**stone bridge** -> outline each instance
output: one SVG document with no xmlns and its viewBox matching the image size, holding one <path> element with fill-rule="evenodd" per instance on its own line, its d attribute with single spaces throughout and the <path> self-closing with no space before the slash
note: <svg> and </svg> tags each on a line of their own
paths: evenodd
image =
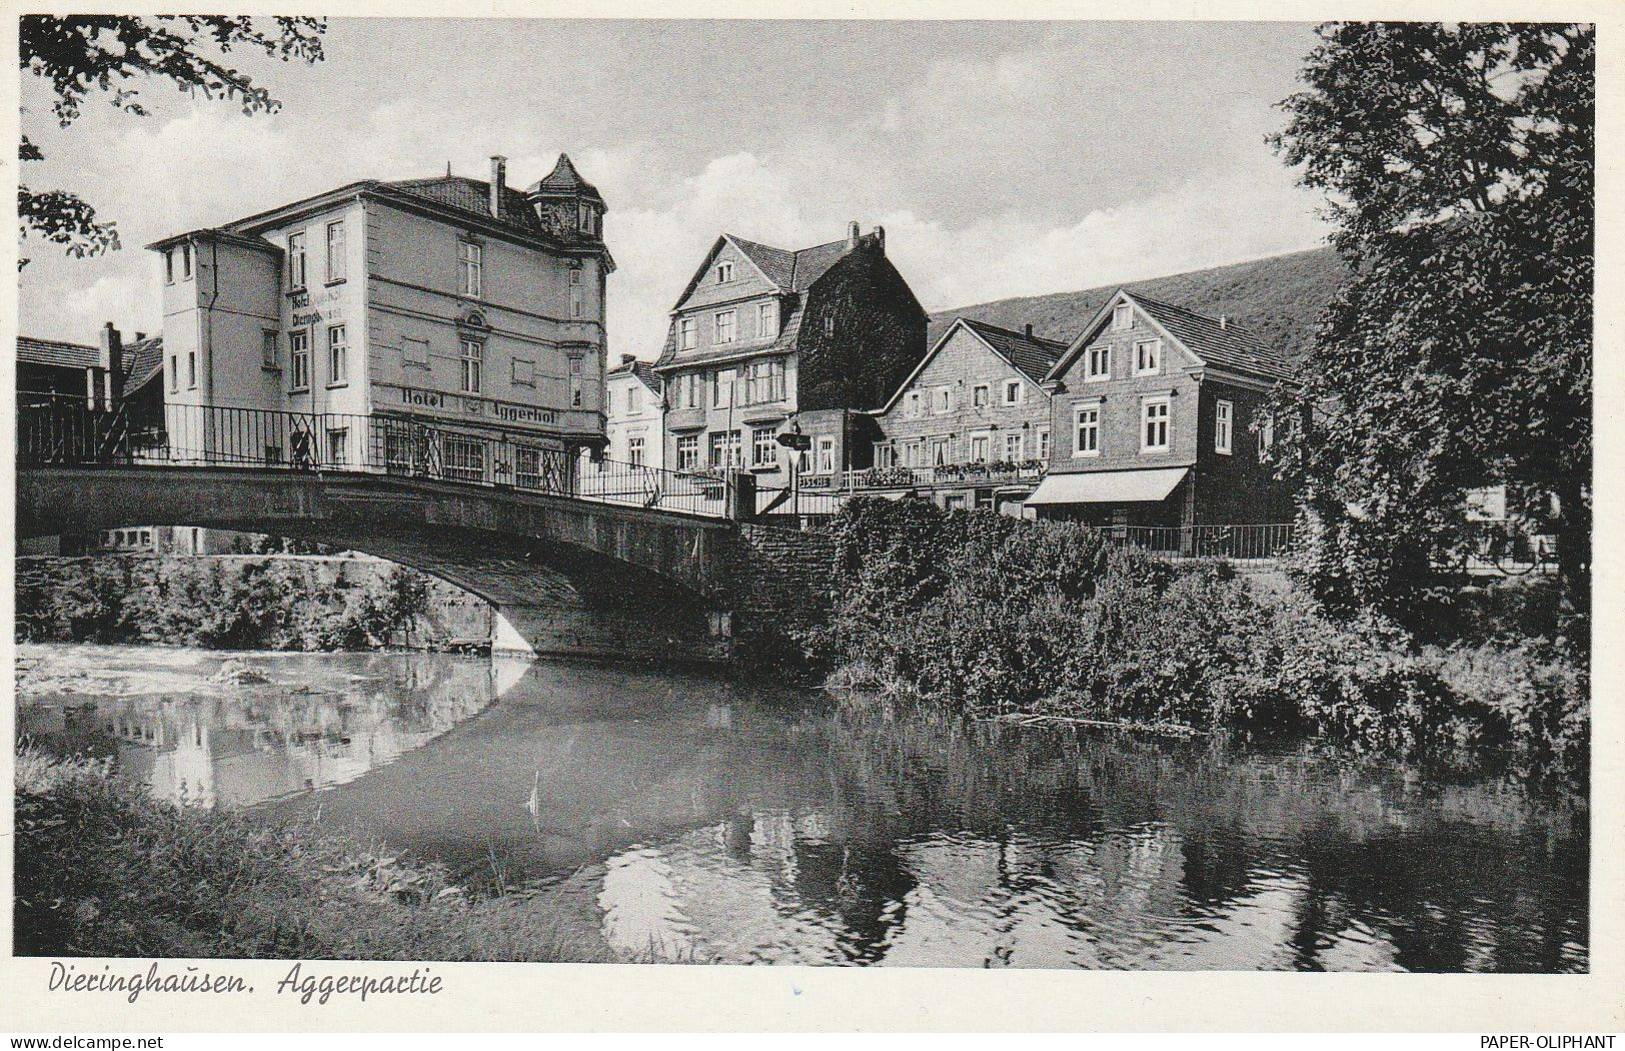
<svg viewBox="0 0 1625 1051">
<path fill-rule="evenodd" d="M 308 540 L 377 555 L 449 581 L 491 602 L 498 614 L 493 648 L 535 656 L 560 655 L 612 658 L 713 660 L 728 657 L 743 555 L 739 525 L 729 520 L 526 491 L 375 474 L 209 466 L 18 466 L 16 482 L 16 533 L 20 539 L 139 525 L 195 526 L 239 530 Z"/>
</svg>

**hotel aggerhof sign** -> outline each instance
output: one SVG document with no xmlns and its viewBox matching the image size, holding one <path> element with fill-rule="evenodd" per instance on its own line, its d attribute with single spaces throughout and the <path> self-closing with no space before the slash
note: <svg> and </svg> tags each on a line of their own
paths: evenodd
<svg viewBox="0 0 1625 1051">
<path fill-rule="evenodd" d="M 550 427 L 559 424 L 560 413 L 555 410 L 463 394 L 416 388 L 398 387 L 398 406 L 430 411 L 459 418 L 477 417 L 502 423 Z"/>
</svg>

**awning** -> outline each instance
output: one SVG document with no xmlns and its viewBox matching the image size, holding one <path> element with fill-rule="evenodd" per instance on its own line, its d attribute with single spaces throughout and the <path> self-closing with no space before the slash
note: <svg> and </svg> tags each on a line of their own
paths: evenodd
<svg viewBox="0 0 1625 1051">
<path fill-rule="evenodd" d="M 1045 505 L 1157 502 L 1167 498 L 1189 471 L 1187 467 L 1101 472 L 1049 474 L 1025 502 L 1026 506 Z"/>
</svg>

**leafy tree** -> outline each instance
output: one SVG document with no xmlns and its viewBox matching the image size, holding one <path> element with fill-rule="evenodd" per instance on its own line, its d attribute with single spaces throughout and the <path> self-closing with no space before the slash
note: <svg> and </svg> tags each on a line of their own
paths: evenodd
<svg viewBox="0 0 1625 1051">
<path fill-rule="evenodd" d="M 1348 605 L 1382 605 L 1413 618 L 1425 605 L 1432 567 L 1462 554 L 1471 540 L 1463 502 L 1473 487 L 1502 483 L 1530 526 L 1559 535 L 1560 575 L 1570 609 L 1584 610 L 1589 597 L 1595 88 L 1595 27 L 1583 25 L 1328 23 L 1300 76 L 1308 88 L 1281 103 L 1290 120 L 1273 142 L 1288 163 L 1301 166 L 1300 183 L 1328 191 L 1336 245 L 1353 275 L 1332 303 L 1306 359 L 1302 388 L 1277 394 L 1277 409 L 1299 422 L 1279 443 L 1283 471 L 1302 481 L 1304 516 L 1317 528 L 1311 570 L 1323 597 Z"/>
<path fill-rule="evenodd" d="M 236 47 L 252 48 L 285 62 L 296 59 L 309 63 L 321 61 L 325 19 L 281 16 L 269 21 L 243 17 L 183 16 L 69 16 L 24 15 L 20 19 L 20 67 L 49 83 L 55 94 L 54 116 L 66 128 L 79 116 L 82 102 L 94 92 L 108 94 L 110 103 L 132 115 L 148 115 L 135 83 L 145 77 L 166 78 L 184 91 L 238 101 L 245 114 L 277 111 L 281 103 L 249 77 L 225 64 L 224 57 Z M 116 224 L 98 220 L 94 207 L 67 190 L 34 191 L 24 184 L 17 189 L 21 236 L 26 239 L 30 232 L 80 258 L 119 248 Z M 43 159 L 40 150 L 24 135 L 18 157 L 25 162 Z"/>
</svg>

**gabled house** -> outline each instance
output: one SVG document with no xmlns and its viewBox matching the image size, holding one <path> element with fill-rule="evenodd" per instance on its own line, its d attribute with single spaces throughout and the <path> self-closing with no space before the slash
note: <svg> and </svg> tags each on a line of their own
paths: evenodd
<svg viewBox="0 0 1625 1051">
<path fill-rule="evenodd" d="M 650 363 L 628 354 L 622 355 L 621 364 L 608 372 L 606 379 L 607 437 L 606 458 L 621 463 L 658 469 L 664 467 L 663 400 L 663 382 Z"/>
<path fill-rule="evenodd" d="M 1101 525 L 1178 527 L 1289 522 L 1292 495 L 1261 460 L 1261 451 L 1272 439 L 1272 425 L 1264 410 L 1270 389 L 1294 376 L 1283 355 L 1222 317 L 1211 317 L 1121 290 L 1112 295 L 1049 371 L 1044 381 L 1051 394 L 1051 453 L 1047 475 L 1025 505 L 1036 516 L 1079 519 Z"/>
<path fill-rule="evenodd" d="M 1051 395 L 1042 382 L 1067 347 L 1064 343 L 1034 336 L 1030 325 L 1020 332 L 960 317 L 941 336 L 875 415 L 882 436 L 874 442 L 873 469 L 852 479 L 852 488 L 905 488 L 949 508 L 1017 506 L 1033 490 L 1051 453 Z"/>
<path fill-rule="evenodd" d="M 764 489 L 788 485 L 788 459 L 777 435 L 792 428 L 809 437 L 812 445 L 802 458 L 803 473 L 833 477 L 845 467 L 867 466 L 875 435 L 873 417 L 864 412 L 880 406 L 919 359 L 924 348 L 926 313 L 886 254 L 883 229 L 862 236 L 853 222 L 845 239 L 791 252 L 727 234 L 718 237 L 676 303 L 666 343 L 654 369 L 663 380 L 667 402 L 665 466 L 678 471 L 749 469 Z"/>
</svg>

